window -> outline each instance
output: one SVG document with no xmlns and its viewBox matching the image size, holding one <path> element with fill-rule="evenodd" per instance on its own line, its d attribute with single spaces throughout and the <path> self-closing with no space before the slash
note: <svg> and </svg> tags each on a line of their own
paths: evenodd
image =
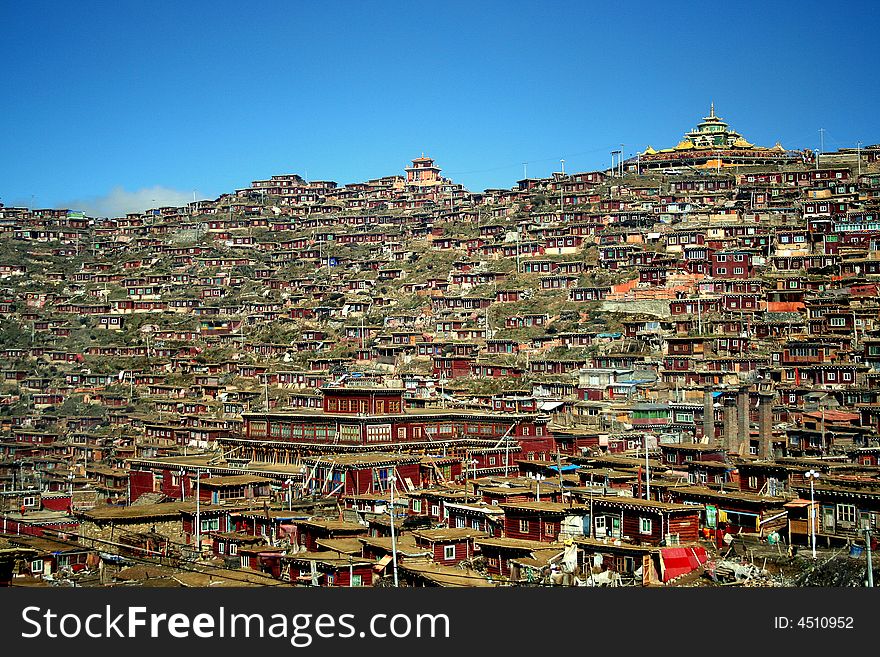
<svg viewBox="0 0 880 657">
<path fill-rule="evenodd" d="M 412 502 L 412 508 L 414 513 L 421 513 L 422 509 L 422 501 L 418 499 L 413 499 Z"/>
<path fill-rule="evenodd" d="M 359 587 L 363 586 L 362 579 L 362 575 L 358 574 L 353 574 L 352 577 L 351 582 L 351 586 L 354 587 Z"/>
<path fill-rule="evenodd" d="M 219 531 L 219 518 L 210 518 L 208 519 L 201 519 L 201 532 L 212 531 Z"/>
<path fill-rule="evenodd" d="M 455 545 L 445 545 L 444 548 L 444 560 L 455 560 Z"/>
<path fill-rule="evenodd" d="M 519 522 L 519 532 L 522 533 L 528 533 L 529 531 L 529 521 L 527 520 L 522 520 L 522 518 Z"/>
<path fill-rule="evenodd" d="M 836 515 L 838 523 L 842 525 L 854 525 L 856 521 L 856 509 L 855 505 L 841 504 L 836 504 Z"/>
<path fill-rule="evenodd" d="M 440 513 L 440 509 L 439 505 L 432 505 L 431 508 L 431 515 L 434 516 L 438 516 L 439 518 Z"/>
<path fill-rule="evenodd" d="M 455 520 L 455 524 L 456 528 L 463 528 L 466 526 L 466 522 L 464 517 L 462 516 L 457 516 Z"/>
<path fill-rule="evenodd" d="M 639 530 L 640 534 L 646 534 L 650 535 L 652 532 L 652 520 L 649 518 L 639 517 Z"/>
<path fill-rule="evenodd" d="M 391 425 L 371 425 L 367 427 L 367 442 L 391 442 Z"/>
<path fill-rule="evenodd" d="M 31 562 L 31 569 L 32 573 L 42 573 L 44 569 L 44 563 L 42 559 L 38 559 L 40 560 L 35 560 Z"/>
<path fill-rule="evenodd" d="M 744 269 L 741 267 L 735 267 L 733 271 L 734 274 L 742 274 L 744 273 Z"/>
<path fill-rule="evenodd" d="M 758 480 L 757 476 L 750 476 L 748 479 L 748 485 L 750 489 L 757 489 L 758 485 Z"/>
<path fill-rule="evenodd" d="M 230 556 L 233 556 L 237 554 L 237 544 L 231 543 L 229 546 L 228 552 Z"/>
<path fill-rule="evenodd" d="M 554 523 L 546 523 L 544 526 L 544 535 L 548 537 L 555 536 L 555 527 Z"/>
<path fill-rule="evenodd" d="M 22 506 L 28 507 L 32 507 L 36 506 L 36 498 L 33 496 L 29 496 L 22 499 Z"/>
<path fill-rule="evenodd" d="M 225 543 L 221 542 L 217 543 L 217 548 L 218 554 L 225 554 Z"/>
</svg>

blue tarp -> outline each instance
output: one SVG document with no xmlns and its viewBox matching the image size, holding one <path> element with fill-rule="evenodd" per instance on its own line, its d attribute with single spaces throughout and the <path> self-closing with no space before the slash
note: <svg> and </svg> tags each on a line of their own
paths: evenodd
<svg viewBox="0 0 880 657">
<path fill-rule="evenodd" d="M 581 466 L 575 465 L 566 465 L 562 467 L 562 473 L 576 471 Z M 549 469 L 553 470 L 558 472 L 557 466 L 549 466 Z"/>
</svg>

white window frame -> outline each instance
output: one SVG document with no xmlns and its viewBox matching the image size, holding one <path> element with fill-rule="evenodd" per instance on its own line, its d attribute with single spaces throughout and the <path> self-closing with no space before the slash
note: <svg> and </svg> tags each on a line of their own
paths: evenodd
<svg viewBox="0 0 880 657">
<path fill-rule="evenodd" d="M 529 524 L 530 526 L 529 520 L 525 519 L 519 519 L 519 533 L 528 533 L 530 529 Z"/>
<path fill-rule="evenodd" d="M 653 526 L 653 521 L 651 518 L 641 517 L 639 519 L 639 533 L 643 535 L 651 535 Z"/>
<path fill-rule="evenodd" d="M 848 504 L 835 504 L 835 518 L 838 524 L 847 525 L 855 527 L 858 519 L 858 511 L 856 505 Z"/>
<path fill-rule="evenodd" d="M 445 545 L 443 548 L 443 556 L 444 560 L 455 560 L 455 545 Z"/>
<path fill-rule="evenodd" d="M 219 518 L 205 518 L 200 520 L 201 528 L 201 532 L 219 531 Z"/>
<path fill-rule="evenodd" d="M 31 572 L 36 574 L 40 574 L 44 572 L 44 559 L 37 559 L 30 562 Z"/>
</svg>

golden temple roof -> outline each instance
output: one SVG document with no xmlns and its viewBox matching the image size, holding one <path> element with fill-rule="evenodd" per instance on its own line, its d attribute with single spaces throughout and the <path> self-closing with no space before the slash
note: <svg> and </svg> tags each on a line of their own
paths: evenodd
<svg viewBox="0 0 880 657">
<path fill-rule="evenodd" d="M 653 148 L 649 145 L 642 154 L 645 155 L 653 155 L 657 153 Z"/>
<path fill-rule="evenodd" d="M 692 149 L 696 146 L 690 140 L 686 139 L 681 141 L 678 145 L 674 147 L 674 150 L 687 150 Z"/>
<path fill-rule="evenodd" d="M 735 148 L 754 148 L 754 145 L 750 143 L 742 137 L 736 139 L 732 145 Z"/>
</svg>

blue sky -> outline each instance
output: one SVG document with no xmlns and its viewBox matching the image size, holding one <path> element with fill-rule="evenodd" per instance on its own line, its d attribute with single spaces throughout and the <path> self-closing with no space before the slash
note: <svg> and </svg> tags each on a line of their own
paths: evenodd
<svg viewBox="0 0 880 657">
<path fill-rule="evenodd" d="M 293 172 L 344 183 L 397 173 L 416 155 L 431 155 L 447 175 L 473 190 L 512 186 L 524 173 L 542 177 L 556 170 L 579 171 L 609 166 L 611 150 L 623 143 L 626 152 L 674 145 L 715 103 L 717 112 L 755 144 L 817 148 L 820 128 L 826 128 L 826 149 L 880 142 L 877 32 L 879 11 L 869 2 L 462 2 L 447 0 L 441 3 L 297 2 L 47 2 L 35 1 L 1 4 L 0 203 L 41 207 L 78 207 L 106 213 L 156 204 L 214 197 L 273 174 Z"/>
</svg>

